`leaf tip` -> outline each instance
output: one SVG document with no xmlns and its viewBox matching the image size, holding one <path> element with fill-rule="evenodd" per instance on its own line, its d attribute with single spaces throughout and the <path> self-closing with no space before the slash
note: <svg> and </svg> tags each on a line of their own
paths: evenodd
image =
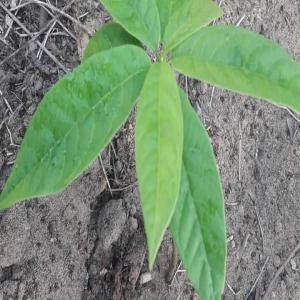
<svg viewBox="0 0 300 300">
<path fill-rule="evenodd" d="M 151 271 L 153 268 L 156 258 L 158 252 L 161 244 L 162 239 L 163 238 L 158 235 L 156 233 L 156 235 L 152 237 L 147 234 L 147 232 L 146 231 L 148 243 L 148 262 L 149 270 Z"/>
<path fill-rule="evenodd" d="M 155 250 L 151 250 L 149 247 L 148 262 L 148 266 L 150 271 L 152 271 L 155 261 L 158 250 L 159 249 Z"/>
</svg>

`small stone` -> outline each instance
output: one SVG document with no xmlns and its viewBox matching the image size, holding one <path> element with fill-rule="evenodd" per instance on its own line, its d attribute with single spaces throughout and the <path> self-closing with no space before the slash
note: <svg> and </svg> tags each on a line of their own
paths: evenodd
<svg viewBox="0 0 300 300">
<path fill-rule="evenodd" d="M 263 254 L 260 254 L 259 257 L 260 261 L 263 261 L 264 259 L 264 258 Z"/>
<path fill-rule="evenodd" d="M 106 268 L 105 268 L 101 270 L 99 274 L 101 276 L 105 276 L 107 273 L 108 272 Z"/>
<path fill-rule="evenodd" d="M 42 90 L 43 87 L 43 83 L 41 79 L 40 78 L 36 80 L 35 83 L 35 90 L 38 91 Z"/>
<path fill-rule="evenodd" d="M 275 255 L 274 258 L 274 263 L 275 267 L 279 267 L 281 264 L 281 258 L 277 255 Z"/>
<path fill-rule="evenodd" d="M 29 115 L 33 115 L 36 109 L 36 105 L 35 104 L 31 104 L 33 105 L 30 105 L 28 109 L 27 110 L 27 111 Z"/>
<path fill-rule="evenodd" d="M 113 243 L 114 243 L 119 239 L 124 229 L 127 219 L 126 212 L 124 208 L 122 199 L 117 200 L 112 200 L 107 203 L 104 207 L 101 213 L 101 217 L 98 222 L 98 226 L 99 246 L 104 250 L 109 250 Z"/>
<path fill-rule="evenodd" d="M 292 268 L 292 270 L 296 271 L 297 269 L 297 265 L 294 259 L 291 259 L 290 263 Z"/>
<path fill-rule="evenodd" d="M 130 215 L 133 216 L 136 214 L 137 210 L 135 205 L 132 205 L 130 208 Z"/>
<path fill-rule="evenodd" d="M 235 248 L 236 246 L 236 244 L 234 240 L 232 240 L 231 244 L 232 248 Z"/>
<path fill-rule="evenodd" d="M 296 147 L 296 149 L 294 151 L 295 155 L 300 158 L 300 146 Z"/>
<path fill-rule="evenodd" d="M 140 278 L 140 285 L 143 285 L 151 281 L 152 280 L 152 276 L 150 272 L 146 272 L 148 273 L 143 273 Z"/>
<path fill-rule="evenodd" d="M 283 226 L 280 220 L 279 219 L 276 221 L 275 228 L 275 232 L 277 233 L 281 233 L 283 230 Z"/>
<path fill-rule="evenodd" d="M 227 243 L 231 242 L 233 239 L 233 235 L 230 235 L 227 239 Z"/>
<path fill-rule="evenodd" d="M 89 270 L 88 274 L 90 274 L 90 276 L 96 276 L 99 270 L 98 266 L 94 263 L 92 263 L 89 268 Z"/>
<path fill-rule="evenodd" d="M 18 290 L 18 299 L 22 299 L 26 298 L 24 296 L 26 292 L 26 286 L 22 281 L 19 285 Z"/>
<path fill-rule="evenodd" d="M 286 291 L 286 283 L 283 281 L 285 280 L 281 280 L 280 284 L 282 292 L 285 293 Z"/>
<path fill-rule="evenodd" d="M 204 82 L 202 82 L 202 94 L 206 94 L 208 91 L 208 84 Z"/>
<path fill-rule="evenodd" d="M 122 170 L 122 164 L 120 160 L 119 159 L 116 163 L 116 169 L 118 173 L 119 171 L 119 174 Z"/>
<path fill-rule="evenodd" d="M 29 45 L 29 49 L 32 53 L 33 52 L 35 51 L 37 47 L 36 43 L 30 43 Z"/>
<path fill-rule="evenodd" d="M 137 230 L 138 226 L 138 222 L 136 218 L 132 217 L 131 216 L 128 220 L 129 226 L 130 231 L 133 232 Z"/>
</svg>

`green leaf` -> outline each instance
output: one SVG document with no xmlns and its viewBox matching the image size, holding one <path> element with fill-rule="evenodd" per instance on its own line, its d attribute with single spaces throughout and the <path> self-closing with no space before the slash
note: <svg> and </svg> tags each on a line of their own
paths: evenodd
<svg viewBox="0 0 300 300">
<path fill-rule="evenodd" d="M 167 49 L 171 49 L 192 34 L 215 19 L 222 15 L 222 10 L 213 1 L 209 0 L 156 0 L 160 16 L 162 40 Z"/>
<path fill-rule="evenodd" d="M 299 112 L 300 112 L 300 65 L 294 62 L 284 50 L 274 43 L 257 34 L 235 26 L 222 26 L 217 26 L 204 28 L 185 41 L 175 49 L 172 54 L 172 63 L 177 70 L 191 77 L 195 78 L 235 91 L 265 99 L 277 104 L 287 106 Z"/>
<path fill-rule="evenodd" d="M 125 31 L 123 27 L 116 23 L 111 22 L 104 25 L 94 35 L 90 40 L 84 52 L 83 58 L 82 62 L 86 60 L 91 56 L 99 52 L 120 46 L 128 44 L 140 46 L 141 45 L 139 41 L 127 32 Z"/>
<path fill-rule="evenodd" d="M 164 233 L 170 222 L 175 209 L 176 204 L 179 191 L 181 171 L 183 134 L 183 125 L 179 93 L 174 74 L 168 64 L 164 63 L 158 63 L 152 66 L 146 78 L 141 94 L 141 98 L 138 105 L 136 128 L 136 165 L 143 212 L 149 252 L 149 262 L 150 268 L 152 267 Z"/>
<path fill-rule="evenodd" d="M 155 50 L 158 48 L 160 39 L 160 27 L 159 16 L 155 1 L 156 0 L 101 0 L 101 1 L 105 7 L 117 22 L 121 24 L 127 31 L 140 40 L 149 47 L 153 50 Z"/>
<path fill-rule="evenodd" d="M 191 107 L 185 94 L 181 92 L 183 118 L 184 126 L 184 139 L 182 172 L 180 192 L 175 212 L 171 224 L 171 230 L 180 255 L 188 276 L 192 282 L 201 299 L 206 300 L 220 300 L 224 285 L 226 252 L 225 229 L 223 196 L 217 167 L 210 141 L 205 129 L 198 117 Z"/>
<path fill-rule="evenodd" d="M 19 201 L 29 198 L 43 196 L 60 191 L 81 173 L 107 144 L 129 114 L 141 90 L 145 77 L 150 66 L 150 62 L 144 51 L 135 46 L 123 46 L 96 54 L 56 84 L 47 94 L 36 112 L 24 138 L 14 169 L 0 197 L 0 208 L 6 208 Z"/>
</svg>

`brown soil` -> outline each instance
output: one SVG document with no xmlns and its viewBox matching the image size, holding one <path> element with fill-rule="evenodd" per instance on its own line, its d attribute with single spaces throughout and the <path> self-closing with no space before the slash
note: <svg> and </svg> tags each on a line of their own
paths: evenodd
<svg viewBox="0 0 300 300">
<path fill-rule="evenodd" d="M 134 113 L 113 140 L 98 160 L 61 194 L 49 198 L 28 201 L 0 213 L 0 299 L 153 299 L 197 299 L 181 267 L 170 284 L 165 280 L 172 255 L 171 235 L 167 233 L 162 245 L 153 271 L 148 274 L 146 245 L 136 182 L 133 139 L 134 131 Z M 179 77 L 197 112 L 204 122 L 211 137 L 221 174 L 225 196 L 228 245 L 227 275 L 224 299 L 261 299 L 277 270 L 286 260 L 295 246 L 300 242 L 300 125 L 291 114 L 284 109 L 250 98 L 216 89 L 196 81 Z M 37 54 L 39 49 L 15 22 L 11 23 L 5 11 L 0 9 L 0 189 L 4 184 L 9 174 L 26 128 L 38 104 L 47 90 L 65 73 L 45 52 L 39 61 Z M 281 0 L 233 0 L 222 3 L 225 15 L 218 23 L 235 24 L 241 20 L 240 26 L 252 29 L 281 44 L 296 60 L 300 62 L 300 2 Z M 60 22 L 73 34 L 74 38 L 57 23 L 45 46 L 69 71 L 77 65 L 88 36 L 85 32 L 65 17 L 59 17 Z M 300 253 L 298 252 L 290 261 L 272 287 L 269 299 L 300 300 Z M 94 0 L 78 1 L 66 13 L 78 18 L 92 31 L 110 18 Z M 37 32 L 53 18 L 42 12 L 40 6 L 33 4 L 19 9 L 16 16 L 30 32 Z M 61 9 L 70 1 L 50 1 Z M 17 1 L 1 0 L 4 5 L 10 8 Z M 112 196 L 109 191 L 103 168 L 113 191 Z M 9 55 L 21 47 L 19 53 L 8 59 Z M 38 41 L 42 42 L 46 34 L 41 34 Z"/>
</svg>

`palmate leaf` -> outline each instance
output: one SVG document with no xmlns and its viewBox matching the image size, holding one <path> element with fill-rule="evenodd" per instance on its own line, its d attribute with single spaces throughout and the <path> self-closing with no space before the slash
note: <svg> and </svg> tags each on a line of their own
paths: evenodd
<svg viewBox="0 0 300 300">
<path fill-rule="evenodd" d="M 157 63 L 152 66 L 146 78 L 138 105 L 136 128 L 136 163 L 140 194 L 149 251 L 149 265 L 152 267 L 164 233 L 170 222 L 174 212 L 179 191 L 181 171 L 183 132 L 183 125 L 179 93 L 174 74 L 168 64 L 164 63 Z"/>
<path fill-rule="evenodd" d="M 19 201 L 29 198 L 43 196 L 60 191 L 81 173 L 106 145 L 127 117 L 141 90 L 145 77 L 150 65 L 149 59 L 142 49 L 135 46 L 124 46 L 105 51 L 94 55 L 70 74 L 56 84 L 46 95 L 38 108 L 26 133 L 12 173 L 0 197 L 0 208 L 6 208 Z"/>
<path fill-rule="evenodd" d="M 82 61 L 86 60 L 93 55 L 99 52 L 127 44 L 132 45 L 141 46 L 141 43 L 135 38 L 126 31 L 124 29 L 121 25 L 112 22 L 104 25 L 98 30 L 90 40 L 84 52 Z"/>
<path fill-rule="evenodd" d="M 160 16 L 162 40 L 166 48 L 170 50 L 189 36 L 201 28 L 222 15 L 221 9 L 213 1 L 209 0 L 156 0 L 156 1 Z"/>
<path fill-rule="evenodd" d="M 172 54 L 172 64 L 179 71 L 191 77 L 205 81 L 218 86 L 268 100 L 276 104 L 287 106 L 299 112 L 300 112 L 300 65 L 293 61 L 285 51 L 274 43 L 257 34 L 235 26 L 227 26 L 222 25 L 204 28 L 199 31 L 186 40 L 175 49 Z"/>
<path fill-rule="evenodd" d="M 181 98 L 184 128 L 184 138 L 182 172 L 180 192 L 175 212 L 171 224 L 171 231 L 188 276 L 192 282 L 194 287 L 200 296 L 202 300 L 220 300 L 224 285 L 226 252 L 224 210 L 223 198 L 219 175 L 210 141 L 205 129 L 198 117 L 191 107 L 185 94 L 181 91 Z"/>
<path fill-rule="evenodd" d="M 105 7 L 115 20 L 119 23 L 131 34 L 137 38 L 153 50 L 157 49 L 159 45 L 160 35 L 160 27 L 159 16 L 155 1 L 156 0 L 101 0 L 101 1 Z"/>
</svg>

